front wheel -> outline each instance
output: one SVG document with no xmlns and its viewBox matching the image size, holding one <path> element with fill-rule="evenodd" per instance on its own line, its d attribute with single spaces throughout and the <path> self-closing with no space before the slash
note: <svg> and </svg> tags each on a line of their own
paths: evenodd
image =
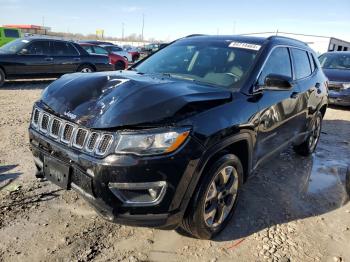
<svg viewBox="0 0 350 262">
<path fill-rule="evenodd" d="M 310 133 L 307 138 L 302 144 L 295 146 L 294 147 L 295 152 L 300 155 L 305 156 L 311 155 L 315 150 L 320 138 L 321 131 L 322 125 L 322 117 L 323 119 L 321 112 L 318 111 L 315 116 L 312 122 L 312 127 Z"/>
<path fill-rule="evenodd" d="M 223 156 L 214 162 L 205 174 L 203 174 L 203 179 L 199 184 L 196 191 L 197 192 L 191 201 L 189 208 L 182 223 L 181 228 L 193 236 L 202 239 L 210 239 L 219 233 L 226 226 L 233 214 L 237 203 L 239 192 L 243 179 L 243 170 L 241 162 L 235 155 L 229 154 Z"/>
<path fill-rule="evenodd" d="M 0 68 L 0 88 L 5 82 L 5 75 L 4 71 Z"/>
<path fill-rule="evenodd" d="M 77 71 L 78 72 L 86 73 L 90 73 L 95 71 L 91 66 L 87 65 L 83 65 L 79 67 Z"/>
</svg>

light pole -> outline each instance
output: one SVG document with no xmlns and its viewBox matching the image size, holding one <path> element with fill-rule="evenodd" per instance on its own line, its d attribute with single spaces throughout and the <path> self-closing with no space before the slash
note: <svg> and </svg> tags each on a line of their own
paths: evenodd
<svg viewBox="0 0 350 262">
<path fill-rule="evenodd" d="M 142 31 L 141 36 L 143 42 L 144 39 L 144 14 L 142 14 Z"/>
</svg>

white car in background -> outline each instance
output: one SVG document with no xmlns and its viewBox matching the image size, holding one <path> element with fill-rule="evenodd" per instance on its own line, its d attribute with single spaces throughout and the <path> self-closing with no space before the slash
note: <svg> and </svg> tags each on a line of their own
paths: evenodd
<svg viewBox="0 0 350 262">
<path fill-rule="evenodd" d="M 123 57 L 129 61 L 127 62 L 133 62 L 131 54 L 124 50 L 120 47 L 116 45 L 99 45 L 108 51 L 114 53 Z"/>
</svg>

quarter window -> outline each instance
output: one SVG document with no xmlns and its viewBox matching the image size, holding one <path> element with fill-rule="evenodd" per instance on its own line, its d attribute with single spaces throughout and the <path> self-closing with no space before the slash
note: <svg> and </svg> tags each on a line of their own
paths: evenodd
<svg viewBox="0 0 350 262">
<path fill-rule="evenodd" d="M 285 76 L 292 78 L 292 74 L 291 63 L 289 52 L 287 48 L 283 47 L 279 47 L 275 49 L 274 49 L 268 59 L 263 69 L 258 81 L 259 85 L 263 85 L 264 83 L 265 78 L 270 74 L 275 74 Z"/>
<path fill-rule="evenodd" d="M 66 42 L 60 42 L 56 41 L 58 42 L 54 42 L 54 55 L 59 56 L 77 56 L 78 54 L 78 52 L 76 50 L 70 43 Z"/>
<path fill-rule="evenodd" d="M 309 60 L 307 52 L 299 49 L 291 48 L 293 49 L 291 49 L 294 60 L 295 74 L 296 79 L 301 79 L 311 75 L 311 69 Z"/>
</svg>

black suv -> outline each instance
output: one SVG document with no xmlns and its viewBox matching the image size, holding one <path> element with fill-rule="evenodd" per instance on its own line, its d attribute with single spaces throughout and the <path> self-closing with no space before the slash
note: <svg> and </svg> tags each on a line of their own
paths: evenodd
<svg viewBox="0 0 350 262">
<path fill-rule="evenodd" d="M 211 238 L 223 229 L 233 214 L 240 194 L 240 190 L 252 171 L 274 154 L 292 144 L 295 150 L 302 155 L 310 155 L 314 150 L 319 140 L 322 120 L 327 108 L 327 83 L 314 52 L 304 43 L 291 39 L 280 37 L 261 38 L 230 36 L 193 36 L 180 39 L 132 67 L 129 71 L 88 74 L 72 74 L 63 76 L 45 89 L 40 100 L 35 103 L 29 130 L 31 146 L 39 177 L 45 177 L 65 189 L 74 188 L 108 220 L 123 224 L 171 229 L 180 226 L 194 236 L 200 238 Z"/>
<path fill-rule="evenodd" d="M 110 71 L 114 69 L 110 62 L 108 56 L 98 55 L 91 55 L 79 45 L 69 41 L 47 38 L 30 37 L 17 39 L 5 45 L 0 48 L 0 86 L 8 79 L 47 77 L 56 77 L 66 73 L 79 72 Z"/>
</svg>

